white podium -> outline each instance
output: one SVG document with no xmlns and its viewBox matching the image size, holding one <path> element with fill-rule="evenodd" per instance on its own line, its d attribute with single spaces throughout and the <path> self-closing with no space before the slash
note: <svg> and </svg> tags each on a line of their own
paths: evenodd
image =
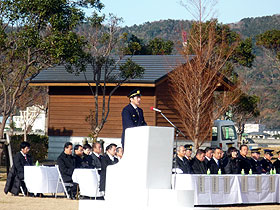
<svg viewBox="0 0 280 210">
<path fill-rule="evenodd" d="M 92 208 L 105 210 L 118 209 L 164 209 L 194 209 L 194 190 L 177 190 L 171 189 L 172 175 L 173 144 L 174 138 L 174 129 L 169 127 L 163 127 L 141 126 L 143 127 L 128 128 L 125 133 L 125 145 L 123 158 L 119 163 L 107 167 L 105 201 L 88 201 L 82 200 L 79 202 L 80 210 Z"/>
</svg>

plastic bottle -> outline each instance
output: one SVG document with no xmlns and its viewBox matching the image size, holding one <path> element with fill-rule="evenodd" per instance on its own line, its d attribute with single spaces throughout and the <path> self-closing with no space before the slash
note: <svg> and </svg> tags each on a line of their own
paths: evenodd
<svg viewBox="0 0 280 210">
<path fill-rule="evenodd" d="M 274 168 L 273 170 L 273 174 L 276 174 L 276 169 Z"/>
<path fill-rule="evenodd" d="M 243 175 L 245 175 L 245 172 L 243 168 L 241 171 L 242 176 Z"/>
<path fill-rule="evenodd" d="M 38 159 L 35 164 L 36 166 L 40 166 L 39 165 Z"/>
<path fill-rule="evenodd" d="M 207 174 L 208 175 L 210 175 L 210 169 L 208 167 Z"/>
<path fill-rule="evenodd" d="M 270 170 L 270 173 L 272 176 L 273 172 L 272 167 Z"/>
<path fill-rule="evenodd" d="M 218 175 L 219 175 L 223 174 L 221 173 L 221 169 L 218 170 Z"/>
<path fill-rule="evenodd" d="M 249 170 L 249 175 L 252 175 L 252 169 Z"/>
</svg>

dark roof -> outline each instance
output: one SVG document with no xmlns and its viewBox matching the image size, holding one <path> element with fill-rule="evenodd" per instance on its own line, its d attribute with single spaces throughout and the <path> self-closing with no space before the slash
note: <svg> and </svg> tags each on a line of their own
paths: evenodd
<svg viewBox="0 0 280 210">
<path fill-rule="evenodd" d="M 185 63 L 185 58 L 180 55 L 136 55 L 131 58 L 134 62 L 145 68 L 145 71 L 143 77 L 127 81 L 129 83 L 155 83 L 167 75 L 167 73 L 171 71 L 181 64 Z M 89 65 L 87 67 L 85 73 L 76 74 L 67 72 L 64 66 L 62 65 L 41 71 L 38 76 L 33 79 L 30 83 L 85 83 L 86 81 L 85 76 L 89 82 L 93 82 L 91 79 L 93 74 L 91 69 Z M 119 65 L 125 63 L 126 59 L 130 58 L 132 56 L 126 56 L 120 61 Z M 114 72 L 117 73 L 118 71 L 118 67 Z"/>
</svg>

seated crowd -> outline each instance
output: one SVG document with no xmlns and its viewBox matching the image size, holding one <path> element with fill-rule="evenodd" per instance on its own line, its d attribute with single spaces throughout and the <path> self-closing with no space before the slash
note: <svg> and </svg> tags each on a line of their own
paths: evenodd
<svg viewBox="0 0 280 210">
<path fill-rule="evenodd" d="M 70 142 L 66 142 L 64 146 L 64 151 L 60 155 L 57 160 L 57 164 L 58 164 L 61 175 L 64 182 L 70 184 L 70 185 L 65 186 L 71 198 L 75 197 L 77 190 L 77 185 L 73 182 L 72 177 L 75 168 L 82 168 L 97 169 L 100 176 L 100 192 L 104 192 L 105 190 L 106 170 L 108 165 L 113 165 L 119 162 L 122 157 L 123 151 L 121 147 L 119 147 L 115 144 L 110 144 L 106 147 L 105 151 L 106 151 L 104 155 L 102 155 L 102 150 L 100 142 L 93 143 L 93 145 L 87 144 L 83 145 L 74 145 L 74 153 L 72 156 L 73 144 Z"/>
<path fill-rule="evenodd" d="M 192 145 L 186 145 L 184 146 L 178 146 L 177 153 L 175 159 L 173 163 L 173 168 L 179 168 L 181 173 L 190 174 L 242 174 L 240 173 L 248 174 L 252 173 L 253 174 L 270 173 L 272 170 L 277 172 L 275 173 L 280 173 L 280 151 L 277 152 L 278 158 L 273 164 L 271 160 L 273 156 L 273 150 L 264 150 L 264 156 L 260 161 L 260 149 L 251 149 L 251 158 L 247 157 L 248 153 L 248 145 L 241 145 L 239 150 L 234 147 L 231 147 L 227 150 L 225 155 L 223 150 L 218 147 L 214 148 L 198 149 L 194 157 L 191 157 L 192 153 Z"/>
</svg>

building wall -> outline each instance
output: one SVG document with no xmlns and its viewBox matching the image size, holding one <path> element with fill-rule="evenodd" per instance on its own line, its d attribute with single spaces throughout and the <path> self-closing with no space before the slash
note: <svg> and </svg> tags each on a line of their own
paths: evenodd
<svg viewBox="0 0 280 210">
<path fill-rule="evenodd" d="M 84 119 L 90 114 L 90 109 L 94 110 L 94 97 L 91 95 L 88 87 L 50 87 L 49 96 L 49 107 L 48 132 L 49 136 L 66 136 L 85 137 L 89 135 L 90 131 L 90 124 Z M 121 112 L 124 106 L 125 106 L 129 103 L 129 99 L 127 97 L 128 93 L 136 87 L 122 87 L 111 97 L 110 109 L 110 113 L 107 121 L 99 136 L 99 137 L 110 138 L 121 138 L 122 129 Z M 155 125 L 155 112 L 150 111 L 150 107 L 155 105 L 154 88 L 141 88 L 142 96 L 141 107 L 144 111 L 144 116 L 148 125 Z M 101 106 L 101 97 L 99 97 L 99 106 Z M 98 116 L 101 117 L 101 109 Z M 106 95 L 106 102 L 108 98 Z"/>
</svg>

